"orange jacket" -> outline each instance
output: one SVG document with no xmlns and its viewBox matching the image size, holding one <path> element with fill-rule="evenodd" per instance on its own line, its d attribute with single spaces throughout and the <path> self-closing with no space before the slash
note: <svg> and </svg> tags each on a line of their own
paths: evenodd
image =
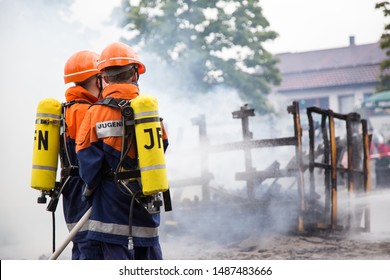
<svg viewBox="0 0 390 280">
<path fill-rule="evenodd" d="M 80 86 L 75 86 L 67 89 L 65 93 L 66 102 L 76 101 L 72 106 L 67 107 L 66 114 L 67 136 L 75 140 L 77 135 L 77 133 L 86 113 L 91 104 L 95 103 L 98 99 L 98 98 L 90 94 L 87 90 Z M 87 101 L 83 103 L 77 103 L 78 101 Z"/>
</svg>

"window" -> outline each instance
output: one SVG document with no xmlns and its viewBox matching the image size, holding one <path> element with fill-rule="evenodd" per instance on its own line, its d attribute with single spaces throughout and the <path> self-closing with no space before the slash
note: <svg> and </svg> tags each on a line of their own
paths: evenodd
<svg viewBox="0 0 390 280">
<path fill-rule="evenodd" d="M 343 114 L 347 114 L 353 112 L 355 109 L 355 99 L 353 94 L 349 95 L 347 95 L 339 96 L 339 113 Z"/>
<path fill-rule="evenodd" d="M 304 99 L 298 100 L 299 102 L 300 110 L 303 111 L 303 110 L 306 111 L 306 108 L 311 107 L 318 107 L 324 109 L 329 109 L 329 101 L 328 97 L 324 97 L 322 98 Z"/>
<path fill-rule="evenodd" d="M 373 93 L 364 93 L 363 96 L 363 101 L 364 101 L 373 95 Z"/>
</svg>

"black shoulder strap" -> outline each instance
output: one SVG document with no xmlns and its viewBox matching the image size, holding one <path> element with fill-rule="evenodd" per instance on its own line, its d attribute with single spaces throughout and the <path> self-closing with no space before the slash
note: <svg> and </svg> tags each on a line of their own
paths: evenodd
<svg viewBox="0 0 390 280">
<path fill-rule="evenodd" d="M 110 97 L 108 97 L 99 100 L 93 104 L 91 104 L 91 106 L 98 105 L 103 105 L 115 108 L 120 108 L 123 103 L 124 105 L 127 101 L 123 99 Z"/>
<path fill-rule="evenodd" d="M 130 100 L 123 99 L 110 97 L 108 97 L 99 100 L 90 106 L 99 105 L 103 105 L 118 109 L 120 109 L 125 122 L 126 127 L 127 126 L 134 125 L 134 115 L 133 110 L 130 105 Z"/>
<path fill-rule="evenodd" d="M 69 107 L 72 105 L 77 103 L 78 104 L 90 104 L 92 103 L 85 100 L 79 99 L 81 100 L 72 100 L 68 102 L 66 102 L 62 104 L 64 108 Z"/>
</svg>

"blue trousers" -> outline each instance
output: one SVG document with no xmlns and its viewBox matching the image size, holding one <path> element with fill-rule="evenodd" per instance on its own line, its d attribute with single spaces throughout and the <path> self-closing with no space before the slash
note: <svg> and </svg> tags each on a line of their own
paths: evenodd
<svg viewBox="0 0 390 280">
<path fill-rule="evenodd" d="M 90 240 L 85 240 L 87 241 L 79 242 L 73 242 L 72 255 L 72 260 L 97 260 L 102 259 L 101 254 L 102 256 L 101 250 L 101 246 L 94 241 Z"/>
<path fill-rule="evenodd" d="M 81 244 L 86 246 L 80 250 L 84 253 L 81 254 L 79 259 L 88 260 L 163 260 L 162 251 L 160 245 L 149 247 L 142 247 L 134 246 L 134 250 L 128 250 L 127 246 L 114 244 L 91 240 L 87 243 Z"/>
</svg>

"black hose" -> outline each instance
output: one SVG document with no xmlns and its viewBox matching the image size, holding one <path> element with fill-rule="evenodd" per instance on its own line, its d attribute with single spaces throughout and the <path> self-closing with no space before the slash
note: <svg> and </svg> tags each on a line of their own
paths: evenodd
<svg viewBox="0 0 390 280">
<path fill-rule="evenodd" d="M 55 250 L 55 246 L 56 248 L 55 243 L 55 213 L 53 210 L 52 215 L 52 235 L 53 233 L 52 240 L 52 251 L 54 254 Z"/>
<path fill-rule="evenodd" d="M 132 243 L 132 231 L 133 219 L 134 203 L 136 200 L 136 196 L 141 192 L 139 191 L 138 191 L 134 193 L 131 199 L 130 205 L 129 216 L 129 241 L 131 240 Z"/>
<path fill-rule="evenodd" d="M 129 143 L 126 147 L 125 151 L 122 150 L 121 156 L 121 157 L 114 173 L 114 183 L 118 190 L 124 194 L 125 195 L 131 195 L 131 190 L 128 189 L 129 193 L 130 194 L 128 194 L 123 191 L 122 190 L 119 184 L 119 179 L 118 181 L 117 175 L 119 174 L 120 170 L 121 167 L 132 145 L 133 141 L 133 134 L 131 134 L 130 137 Z M 123 142 L 127 140 L 123 138 L 122 141 L 122 148 L 123 150 L 124 145 Z M 124 120 L 123 121 L 124 123 Z"/>
</svg>

